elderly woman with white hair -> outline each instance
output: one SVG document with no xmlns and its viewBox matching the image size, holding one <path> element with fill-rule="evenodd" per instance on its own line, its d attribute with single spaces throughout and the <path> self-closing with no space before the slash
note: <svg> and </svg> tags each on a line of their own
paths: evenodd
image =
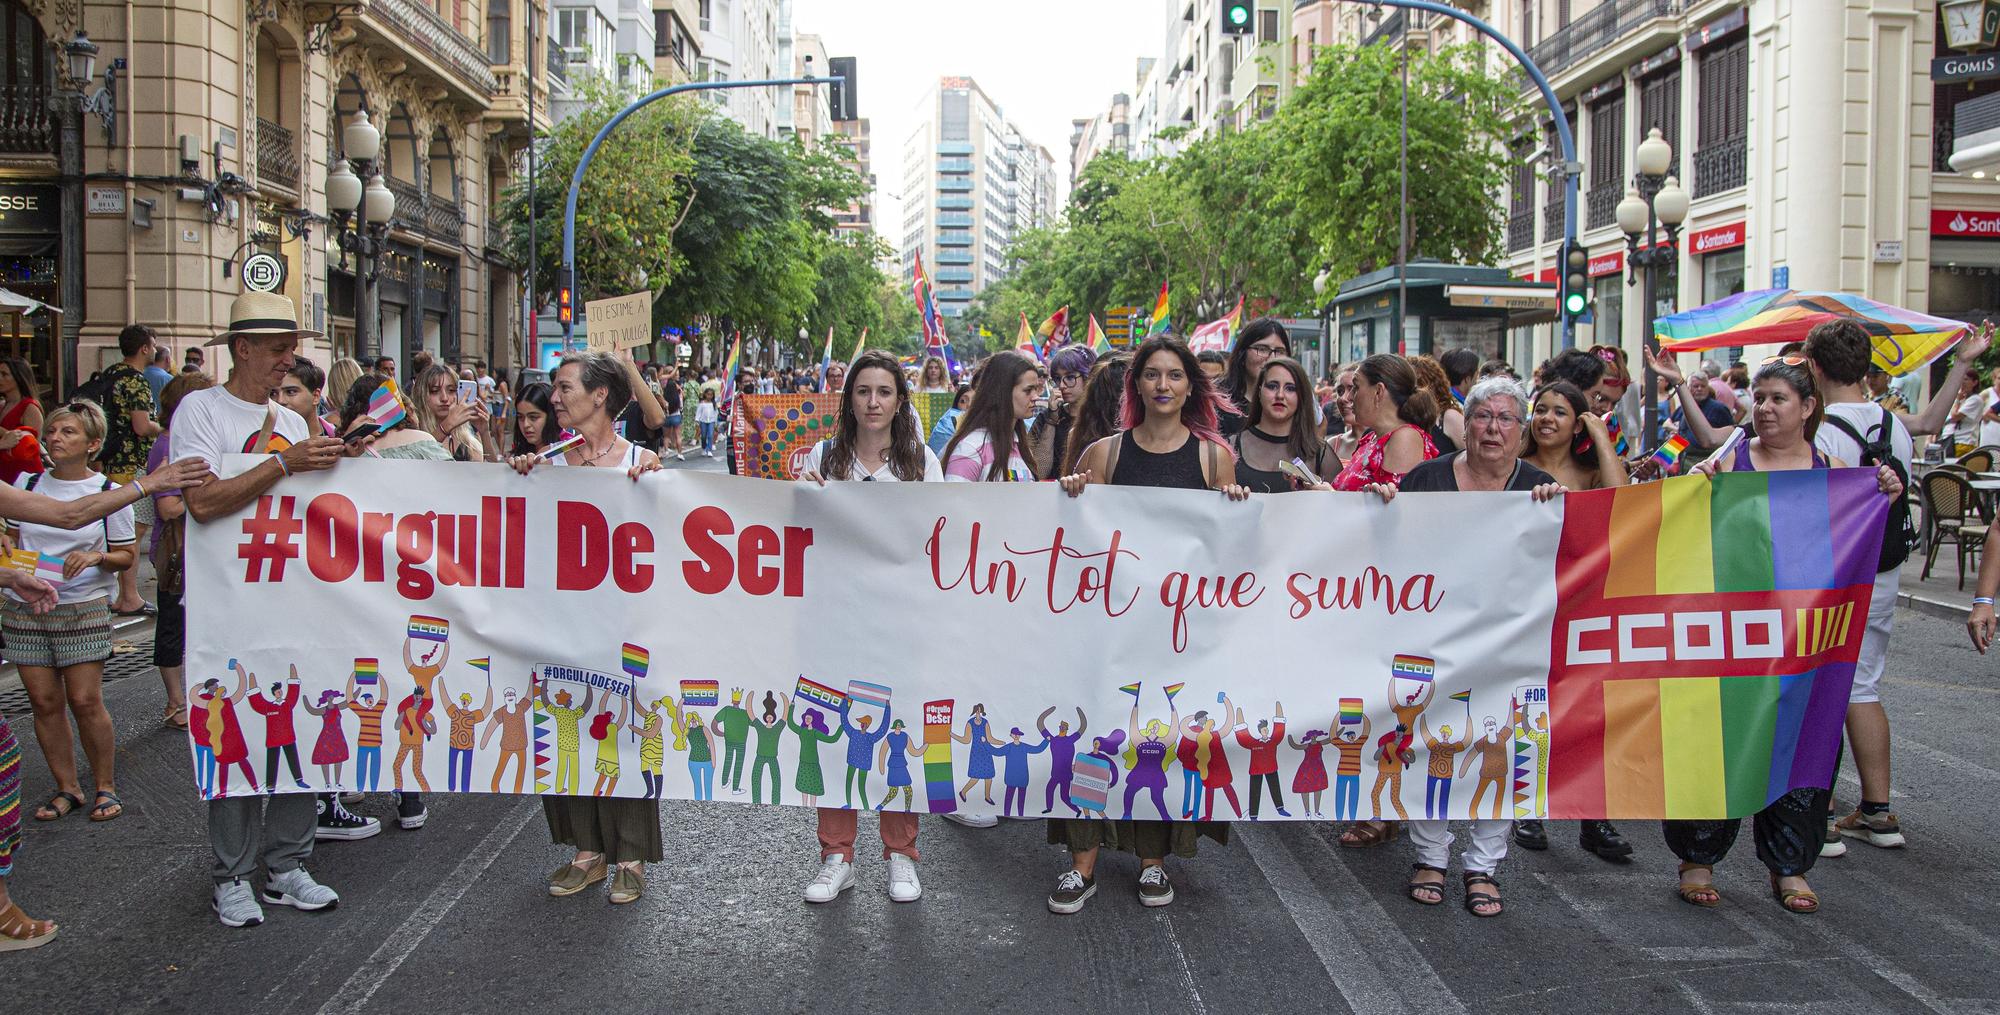
<svg viewBox="0 0 2000 1015">
<path fill-rule="evenodd" d="M 1536 501 L 1547 501 L 1566 491 L 1548 473 L 1519 458 L 1530 404 L 1526 390 L 1511 378 L 1491 377 L 1476 384 L 1465 398 L 1466 445 L 1463 450 L 1420 464 L 1403 478 L 1400 492 L 1502 491 L 1529 492 Z M 1454 737 L 1447 727 L 1434 733 L 1426 722 L 1421 732 L 1430 746 L 1431 780 L 1442 783 L 1447 802 L 1451 780 L 1479 764 L 1481 785 L 1473 797 L 1472 809 L 1493 778 L 1505 779 L 1513 712 L 1510 706 L 1506 725 L 1488 717 L 1483 734 L 1475 738 L 1469 728 Z M 1511 823 L 1497 813 L 1498 795 L 1494 817 L 1482 819 L 1471 813 L 1471 840 L 1464 854 L 1464 908 L 1478 917 L 1495 917 L 1503 911 L 1494 872 L 1506 854 Z M 1447 828 L 1448 811 L 1407 823 L 1418 856 L 1407 891 L 1414 901 L 1428 906 L 1443 903 L 1453 835 Z M 1385 484 L 1366 487 L 1388 502 L 1395 498 L 1399 488 Z M 1461 752 L 1464 756 L 1455 773 L 1453 763 Z"/>
</svg>

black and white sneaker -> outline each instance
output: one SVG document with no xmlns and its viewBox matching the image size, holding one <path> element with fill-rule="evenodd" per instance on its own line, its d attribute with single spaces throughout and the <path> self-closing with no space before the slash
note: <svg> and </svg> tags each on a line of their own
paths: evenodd
<svg viewBox="0 0 2000 1015">
<path fill-rule="evenodd" d="M 1073 914 L 1081 910 L 1096 890 L 1094 879 L 1085 877 L 1072 868 L 1062 875 L 1047 901 L 1050 912 L 1062 915 Z"/>
<path fill-rule="evenodd" d="M 1162 866 L 1157 864 L 1143 868 L 1138 883 L 1138 895 L 1143 907 L 1162 907 L 1171 904 L 1175 898 L 1174 890 Z"/>
<path fill-rule="evenodd" d="M 364 839 L 377 835 L 381 829 L 380 822 L 375 818 L 356 815 L 348 811 L 334 794 L 320 794 L 317 798 L 318 813 L 315 834 L 315 840 L 350 841 Z"/>
<path fill-rule="evenodd" d="M 422 801 L 420 794 L 413 792 L 404 793 L 399 792 L 394 794 L 397 805 L 397 821 L 400 828 L 406 830 L 414 830 L 422 828 L 427 820 L 427 810 Z"/>
</svg>

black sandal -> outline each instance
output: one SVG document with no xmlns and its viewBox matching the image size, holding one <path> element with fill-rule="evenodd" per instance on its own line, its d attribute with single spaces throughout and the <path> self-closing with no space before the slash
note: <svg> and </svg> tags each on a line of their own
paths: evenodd
<svg viewBox="0 0 2000 1015">
<path fill-rule="evenodd" d="M 53 795 L 42 805 L 36 809 L 34 816 L 37 821 L 47 822 L 59 820 L 84 806 L 84 801 L 76 795 L 65 791 L 59 791 Z M 59 806 L 60 801 L 67 801 L 69 806 L 65 808 Z M 54 811 L 52 815 L 44 816 L 44 811 Z"/>
<path fill-rule="evenodd" d="M 110 791 L 100 790 L 96 792 L 94 802 L 89 811 L 89 819 L 96 824 L 116 819 L 123 814 L 122 802 L 116 794 Z"/>
<path fill-rule="evenodd" d="M 1407 886 L 1407 893 L 1413 901 L 1428 906 L 1440 905 L 1443 901 L 1445 893 L 1445 883 L 1443 879 L 1448 873 L 1445 869 L 1419 863 L 1413 865 L 1413 870 L 1420 872 L 1434 872 L 1441 875 L 1440 880 L 1433 882 L 1412 879 Z M 1428 898 L 1418 893 L 1434 893 L 1436 898 Z"/>
<path fill-rule="evenodd" d="M 1476 917 L 1485 918 L 1497 917 L 1505 910 L 1500 896 L 1484 891 L 1474 891 L 1475 886 L 1488 885 L 1499 888 L 1497 881 L 1488 874 L 1474 871 L 1465 871 L 1463 877 L 1465 889 L 1464 907 Z M 1495 907 L 1491 912 L 1482 912 L 1477 908 L 1483 905 L 1491 905 Z"/>
</svg>

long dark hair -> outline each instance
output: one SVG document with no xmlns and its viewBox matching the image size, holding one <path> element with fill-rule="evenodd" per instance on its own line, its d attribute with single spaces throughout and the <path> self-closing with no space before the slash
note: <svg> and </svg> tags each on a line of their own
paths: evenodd
<svg viewBox="0 0 2000 1015">
<path fill-rule="evenodd" d="M 561 432 L 551 400 L 552 387 L 548 382 L 536 381 L 526 386 L 515 399 L 515 403 L 526 402 L 532 404 L 545 415 L 538 443 L 531 446 L 521 436 L 518 420 L 513 427 L 511 455 L 516 456 L 537 453 L 560 439 Z"/>
<path fill-rule="evenodd" d="M 1061 456 L 1062 463 L 1058 475 L 1068 475 L 1074 472 L 1083 453 L 1093 442 L 1117 432 L 1126 374 L 1130 369 L 1131 357 L 1130 353 L 1118 352 L 1101 357 L 1092 369 L 1085 384 L 1085 393 L 1078 407 Z"/>
<path fill-rule="evenodd" d="M 1532 431 L 1533 407 L 1546 394 L 1555 394 L 1567 403 L 1575 420 L 1576 428 L 1570 443 L 1571 456 L 1578 466 L 1595 473 L 1597 466 L 1596 450 L 1585 440 L 1579 440 L 1586 433 L 1581 418 L 1589 409 L 1588 398 L 1574 385 L 1567 381 L 1558 380 L 1544 385 L 1533 393 L 1529 408 L 1529 419 L 1523 427 L 1527 430 L 1520 458 L 1531 458 L 1538 450 Z"/>
<path fill-rule="evenodd" d="M 894 357 L 882 350 L 867 350 L 848 369 L 843 385 L 836 432 L 821 460 L 821 474 L 830 479 L 847 479 L 854 463 L 854 449 L 859 427 L 853 404 L 853 390 L 861 373 L 871 369 L 884 371 L 893 379 L 896 395 L 890 426 L 889 464 L 892 473 L 902 482 L 922 481 L 925 469 L 924 448 L 917 434 L 917 426 L 909 411 L 910 393 L 908 380 Z"/>
<path fill-rule="evenodd" d="M 1138 390 L 1139 379 L 1146 365 L 1154 355 L 1165 352 L 1178 358 L 1189 380 L 1189 392 L 1181 411 L 1181 422 L 1199 439 L 1227 447 L 1219 432 L 1219 417 L 1223 411 L 1233 411 L 1233 406 L 1225 407 L 1226 400 L 1199 366 L 1199 360 L 1182 339 L 1171 334 L 1162 334 L 1149 339 L 1135 353 L 1132 366 L 1125 379 L 1120 428 L 1130 430 L 1140 425 L 1145 413 L 1143 397 Z"/>
<path fill-rule="evenodd" d="M 956 448 L 970 433 L 983 430 L 992 446 L 994 458 L 985 479 L 992 482 L 1006 477 L 1011 456 L 1018 453 L 1031 474 L 1036 470 L 1024 420 L 1016 419 L 1013 404 L 1013 391 L 1022 374 L 1040 369 L 1036 363 L 1017 351 L 1003 350 L 987 360 L 973 393 L 972 402 L 962 417 L 943 457 L 948 460 Z"/>
<path fill-rule="evenodd" d="M 1775 379 L 1783 381 L 1802 399 L 1812 399 L 1814 407 L 1804 422 L 1804 439 L 1809 442 L 1813 440 L 1824 417 L 1824 398 L 1817 389 L 1814 372 L 1805 365 L 1789 363 L 1781 359 L 1765 363 L 1757 370 L 1752 381 L 1753 397 L 1755 385 L 1766 379 Z"/>
<path fill-rule="evenodd" d="M 1257 381 L 1248 376 L 1247 358 L 1250 347 L 1266 337 L 1276 336 L 1286 345 L 1283 355 L 1290 356 L 1292 344 L 1291 339 L 1282 322 L 1272 317 L 1263 317 L 1252 321 L 1235 335 L 1223 377 L 1222 392 L 1230 396 L 1245 413 L 1255 401 L 1255 393 L 1251 389 Z"/>
<path fill-rule="evenodd" d="M 32 366 L 25 358 L 11 357 L 0 361 L 0 368 L 8 371 L 16 384 L 19 396 L 24 400 L 38 398 L 36 379 Z"/>
<path fill-rule="evenodd" d="M 1255 384 L 1249 392 L 1248 425 L 1256 428 L 1262 421 L 1264 412 L 1261 400 L 1261 389 L 1266 377 L 1274 369 L 1282 369 L 1290 374 L 1299 391 L 1286 443 L 1290 457 L 1300 458 L 1318 467 L 1328 447 L 1321 436 L 1314 409 L 1315 403 L 1309 375 L 1301 363 L 1287 356 L 1272 356 L 1260 371 Z"/>
<path fill-rule="evenodd" d="M 1415 371 L 1407 359 L 1399 355 L 1379 352 L 1364 359 L 1357 368 L 1366 383 L 1384 385 L 1392 401 L 1397 405 L 1399 419 L 1426 429 L 1435 424 L 1440 414 L 1438 403 L 1428 391 L 1419 388 Z"/>
</svg>

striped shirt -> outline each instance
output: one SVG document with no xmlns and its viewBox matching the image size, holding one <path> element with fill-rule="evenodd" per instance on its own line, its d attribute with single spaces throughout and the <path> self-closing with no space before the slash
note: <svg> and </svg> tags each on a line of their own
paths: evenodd
<svg viewBox="0 0 2000 1015">
<path fill-rule="evenodd" d="M 1361 753 L 1366 742 L 1357 739 L 1353 741 L 1339 740 L 1332 741 L 1330 745 L 1339 751 L 1339 758 L 1336 769 L 1336 775 L 1345 776 L 1359 776 L 1361 769 Z"/>
<path fill-rule="evenodd" d="M 379 748 L 382 744 L 382 718 L 387 703 L 379 701 L 371 706 L 365 706 L 352 701 L 346 706 L 358 716 L 360 727 L 356 743 L 361 748 L 375 747 Z"/>
</svg>

